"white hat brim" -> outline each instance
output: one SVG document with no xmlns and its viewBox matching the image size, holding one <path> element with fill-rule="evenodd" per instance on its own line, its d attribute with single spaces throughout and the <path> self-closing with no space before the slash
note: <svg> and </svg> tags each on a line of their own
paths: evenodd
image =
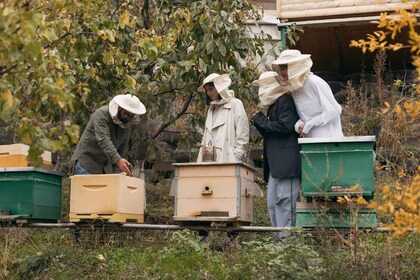
<svg viewBox="0 0 420 280">
<path fill-rule="evenodd" d="M 269 84 L 278 83 L 279 83 L 279 80 L 277 72 L 275 75 L 267 77 L 257 80 L 253 81 L 252 84 L 252 85 L 257 86 L 264 86 Z"/>
<path fill-rule="evenodd" d="M 231 84 L 232 81 L 231 80 L 229 76 L 229 74 L 223 74 L 221 75 L 213 73 L 214 74 L 211 74 L 207 77 L 204 80 L 202 84 L 197 90 L 200 92 L 204 92 L 204 86 L 209 83 L 214 82 L 216 88 L 219 93 L 224 90 L 228 88 Z M 220 81 L 220 83 L 216 82 L 219 81 Z"/>
<path fill-rule="evenodd" d="M 132 106 L 132 104 L 128 104 L 126 101 L 126 95 L 118 95 L 113 98 L 113 99 L 118 105 L 120 107 L 133 114 L 137 115 L 141 115 L 146 113 L 146 109 L 144 105 L 141 101 L 137 101 L 139 102 L 136 106 Z"/>
<path fill-rule="evenodd" d="M 272 64 L 277 65 L 284 65 L 289 64 L 303 60 L 310 57 L 312 55 L 308 54 L 302 54 L 297 57 L 285 58 L 280 58 L 272 62 Z"/>
</svg>

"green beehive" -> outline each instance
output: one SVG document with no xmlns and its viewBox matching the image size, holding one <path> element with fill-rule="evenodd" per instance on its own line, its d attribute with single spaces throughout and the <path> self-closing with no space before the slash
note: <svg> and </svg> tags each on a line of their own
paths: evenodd
<svg viewBox="0 0 420 280">
<path fill-rule="evenodd" d="M 341 228 L 348 228 L 353 226 L 357 226 L 359 228 L 373 228 L 377 227 L 377 218 L 376 211 L 371 208 L 362 208 L 357 210 L 331 209 L 326 210 L 318 209 L 307 209 L 305 208 L 301 209 L 297 208 L 296 225 L 298 227 L 305 227 L 312 228 L 310 227 Z"/>
<path fill-rule="evenodd" d="M 302 171 L 302 195 L 306 197 L 321 196 L 340 196 L 351 193 L 360 194 L 367 198 L 373 197 L 374 187 L 374 152 L 375 136 L 357 136 L 355 137 L 327 138 L 302 138 L 298 140 L 301 145 Z"/>
<path fill-rule="evenodd" d="M 17 216 L 33 220 L 56 220 L 60 219 L 61 213 L 61 204 L 62 176 L 60 173 L 29 167 L 22 168 L 0 168 L 0 209 L 3 213 L 7 213 L 11 216 Z"/>
</svg>

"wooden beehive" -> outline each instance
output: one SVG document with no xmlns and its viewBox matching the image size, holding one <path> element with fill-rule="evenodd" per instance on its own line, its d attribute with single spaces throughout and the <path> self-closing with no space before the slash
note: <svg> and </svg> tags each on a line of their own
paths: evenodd
<svg viewBox="0 0 420 280">
<path fill-rule="evenodd" d="M 255 169 L 243 163 L 183 163 L 173 164 L 175 167 L 175 177 L 172 183 L 172 188 L 175 199 L 174 221 L 214 221 L 248 223 L 254 222 L 254 196 L 263 196 L 260 188 L 254 181 L 254 177 Z"/>
<path fill-rule="evenodd" d="M 131 222 L 144 223 L 145 193 L 144 180 L 137 178 L 126 176 L 123 174 L 76 175 L 71 177 L 70 210 L 69 218 L 71 222 L 78 222 L 82 220 L 89 220 L 100 219 L 118 223 Z"/>
<path fill-rule="evenodd" d="M 0 168 L 0 212 L 9 213 L 2 217 L 7 220 L 15 217 L 21 220 L 26 219 L 33 221 L 56 221 L 60 219 L 61 215 L 62 174 L 57 172 L 30 167 L 21 167 L 17 168 Z"/>
<path fill-rule="evenodd" d="M 334 202 L 320 203 L 315 202 L 309 203 L 302 203 L 298 202 L 296 208 L 297 213 L 296 218 L 296 226 L 301 227 L 320 227 L 343 228 L 348 228 L 354 226 L 366 228 L 377 228 L 377 217 L 375 209 L 361 205 L 352 209 L 346 204 L 342 204 Z"/>
<path fill-rule="evenodd" d="M 302 162 L 302 194 L 304 197 L 321 196 L 341 196 L 350 193 L 356 193 L 361 194 L 367 198 L 373 197 L 374 185 L 374 152 L 375 136 L 355 136 L 351 137 L 329 138 L 300 138 Z"/>
<path fill-rule="evenodd" d="M 30 167 L 34 164 L 28 161 L 27 157 L 29 153 L 29 146 L 24 144 L 12 144 L 8 145 L 0 145 L 0 167 Z M 51 152 L 45 150 L 42 155 L 43 163 L 40 167 L 50 170 L 52 169 L 52 165 Z"/>
</svg>

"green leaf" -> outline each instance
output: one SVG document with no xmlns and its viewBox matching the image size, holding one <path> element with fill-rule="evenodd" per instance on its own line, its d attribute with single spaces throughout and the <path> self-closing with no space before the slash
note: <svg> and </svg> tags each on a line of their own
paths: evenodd
<svg viewBox="0 0 420 280">
<path fill-rule="evenodd" d="M 137 83 L 135 79 L 128 75 L 125 75 L 124 78 L 124 85 L 129 88 L 134 89 L 136 88 Z"/>
</svg>

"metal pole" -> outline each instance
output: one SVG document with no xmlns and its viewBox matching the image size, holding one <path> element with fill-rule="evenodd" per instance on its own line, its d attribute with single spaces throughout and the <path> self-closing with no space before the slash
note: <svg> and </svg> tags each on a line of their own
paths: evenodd
<svg viewBox="0 0 420 280">
<path fill-rule="evenodd" d="M 280 38 L 282 45 L 282 50 L 285 50 L 287 48 L 286 33 L 286 29 L 287 27 L 283 25 L 278 27 L 280 32 Z"/>
<path fill-rule="evenodd" d="M 192 230 L 202 230 L 225 231 L 252 232 L 279 232 L 287 230 L 292 230 L 294 227 L 279 227 L 257 226 L 239 226 L 233 227 L 221 225 L 211 226 L 199 226 L 187 225 L 183 226 L 179 225 L 169 225 L 147 224 L 127 223 L 121 224 L 107 224 L 105 223 L 100 226 L 111 226 L 125 228 L 129 229 L 148 230 L 183 230 L 187 229 Z M 95 226 L 95 224 L 56 223 L 29 223 L 20 225 L 24 227 L 43 228 L 72 228 L 80 226 Z M 394 230 L 386 227 L 378 227 L 376 228 L 357 228 L 361 230 L 373 232 L 391 232 Z M 306 228 L 304 229 L 310 231 L 315 230 L 318 228 Z M 416 228 L 411 228 L 407 230 L 411 232 L 416 231 Z M 349 228 L 343 228 L 344 230 Z"/>
</svg>

